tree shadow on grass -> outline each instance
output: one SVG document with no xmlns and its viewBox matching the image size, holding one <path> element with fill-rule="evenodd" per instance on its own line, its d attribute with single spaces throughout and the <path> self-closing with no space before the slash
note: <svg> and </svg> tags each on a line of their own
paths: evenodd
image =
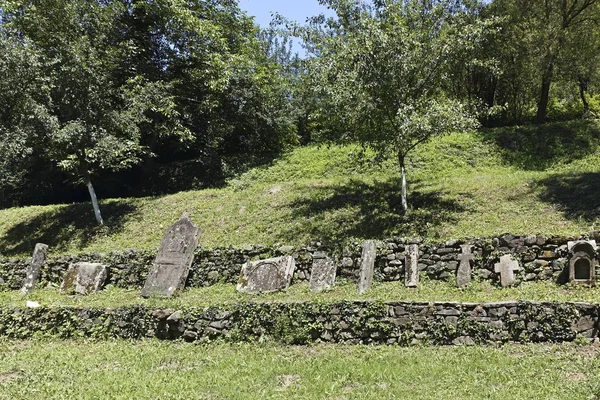
<svg viewBox="0 0 600 400">
<path fill-rule="evenodd" d="M 459 213 L 466 211 L 463 205 L 454 200 L 444 198 L 440 193 L 423 191 L 419 182 L 412 182 L 408 197 L 409 209 L 406 214 L 401 215 L 401 181 L 397 177 L 383 182 L 367 183 L 354 179 L 344 184 L 320 188 L 318 195 L 296 201 L 291 206 L 293 210 L 293 218 L 298 220 L 323 218 L 323 223 L 315 223 L 310 233 L 313 238 L 334 243 L 339 243 L 348 237 L 382 239 L 392 236 L 427 236 L 444 223 L 457 221 Z M 291 240 L 299 232 L 283 232 L 282 239 Z"/>
<path fill-rule="evenodd" d="M 22 254 L 27 254 L 33 251 L 35 244 L 40 242 L 49 245 L 52 250 L 60 251 L 75 247 L 83 248 L 100 236 L 110 235 L 121 231 L 125 221 L 137 212 L 137 207 L 131 203 L 112 201 L 101 205 L 101 210 L 104 218 L 105 226 L 100 226 L 96 223 L 90 203 L 82 203 L 60 206 L 50 211 L 44 212 L 11 227 L 0 239 L 0 254 L 11 256 Z"/>
<path fill-rule="evenodd" d="M 568 163 L 593 153 L 600 147 L 600 124 L 593 120 L 576 120 L 563 123 L 555 123 L 497 128 L 483 131 L 482 136 L 484 140 L 494 143 L 500 148 L 502 158 L 509 163 L 525 170 L 544 170 L 559 162 Z"/>
<path fill-rule="evenodd" d="M 588 222 L 593 222 L 600 217 L 600 173 L 581 173 L 579 174 L 561 174 L 553 175 L 537 182 L 537 184 L 541 189 L 539 197 L 542 201 L 558 205 L 564 214 L 565 218 L 573 220 L 584 220 Z"/>
</svg>

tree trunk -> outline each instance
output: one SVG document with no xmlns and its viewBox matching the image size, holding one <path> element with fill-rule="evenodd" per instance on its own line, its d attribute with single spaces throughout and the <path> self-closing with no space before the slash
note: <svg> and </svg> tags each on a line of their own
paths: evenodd
<svg viewBox="0 0 600 400">
<path fill-rule="evenodd" d="M 555 56 L 553 55 L 547 55 L 547 64 L 544 69 L 542 76 L 540 99 L 538 105 L 536 117 L 536 122 L 542 124 L 540 123 L 545 123 L 546 119 L 547 109 L 549 98 L 550 87 L 552 82 L 553 69 Z"/>
<path fill-rule="evenodd" d="M 587 91 L 588 84 L 588 80 L 585 79 L 581 77 L 578 77 L 579 89 L 580 95 L 583 105 L 583 115 L 587 115 L 589 111 L 589 105 L 585 96 L 585 92 Z"/>
<path fill-rule="evenodd" d="M 89 192 L 94 212 L 98 224 L 103 225 L 104 223 L 101 214 L 99 206 L 98 201 L 89 173 L 86 173 L 85 180 L 87 181 L 85 182 Z"/>
<path fill-rule="evenodd" d="M 407 212 L 407 190 L 405 170 L 405 158 L 403 154 L 399 152 L 398 155 L 398 159 L 401 169 L 401 213 L 404 214 Z"/>
</svg>

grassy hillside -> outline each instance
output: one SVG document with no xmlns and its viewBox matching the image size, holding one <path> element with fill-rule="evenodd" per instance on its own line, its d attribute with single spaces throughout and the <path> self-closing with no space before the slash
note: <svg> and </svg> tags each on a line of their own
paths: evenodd
<svg viewBox="0 0 600 400">
<path fill-rule="evenodd" d="M 403 216 L 398 214 L 400 186 L 397 167 L 391 162 L 378 164 L 357 158 L 360 148 L 343 146 L 298 148 L 268 165 L 251 170 L 231 181 L 225 188 L 184 192 L 158 197 L 102 200 L 101 205 L 107 226 L 96 227 L 90 204 L 51 205 L 0 210 L 0 255 L 30 255 L 36 241 L 51 245 L 54 253 L 116 250 L 126 248 L 156 249 L 166 228 L 185 212 L 203 229 L 202 244 L 208 246 L 239 245 L 258 243 L 307 244 L 311 239 L 334 243 L 350 238 L 383 238 L 391 236 L 423 236 L 433 240 L 496 234 L 505 232 L 520 233 L 569 234 L 587 232 L 596 228 L 600 220 L 600 123 L 596 121 L 576 121 L 542 126 L 505 128 L 474 133 L 456 133 L 433 141 L 417 149 L 411 156 L 408 170 L 409 212 Z"/>
</svg>

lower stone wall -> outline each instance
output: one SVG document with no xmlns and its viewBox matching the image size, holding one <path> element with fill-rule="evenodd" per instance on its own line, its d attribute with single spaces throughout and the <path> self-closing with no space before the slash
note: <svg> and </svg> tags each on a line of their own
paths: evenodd
<svg viewBox="0 0 600 400">
<path fill-rule="evenodd" d="M 319 303 L 313 302 L 291 302 L 287 303 L 240 303 L 206 308 L 172 309 L 153 309 L 137 306 L 108 309 L 80 308 L 0 308 L 0 337 L 22 339 L 44 336 L 63 338 L 77 337 L 139 339 L 147 337 L 193 341 L 223 340 L 236 342 L 243 341 L 273 340 L 288 344 L 304 344 L 318 341 L 355 344 L 368 343 L 410 345 L 422 343 L 440 345 L 501 343 L 506 342 L 555 342 L 572 341 L 578 338 L 590 340 L 598 337 L 600 305 L 584 303 L 505 302 L 480 304 L 468 303 L 362 302 Z"/>
<path fill-rule="evenodd" d="M 508 234 L 497 237 L 455 240 L 438 243 L 422 243 L 421 239 L 392 238 L 377 242 L 377 253 L 374 275 L 375 281 L 400 281 L 404 279 L 404 253 L 408 244 L 419 244 L 419 269 L 421 276 L 436 280 L 451 280 L 456 276 L 462 244 L 472 244 L 474 257 L 472 273 L 474 279 L 499 282 L 494 267 L 501 255 L 511 254 L 522 267 L 515 278 L 519 281 L 553 280 L 560 283 L 568 281 L 568 254 L 567 243 L 573 240 L 588 239 L 599 240 L 599 234 L 595 232 L 588 235 L 570 236 L 516 235 Z M 314 252 L 324 252 L 336 261 L 338 278 L 357 281 L 362 249 L 362 242 L 349 243 L 341 248 L 331 248 L 319 242 L 313 242 L 308 247 L 250 245 L 242 248 L 200 248 L 196 251 L 186 287 L 206 287 L 219 282 L 237 283 L 242 265 L 248 261 L 292 254 L 296 262 L 294 281 L 309 280 Z M 39 287 L 49 284 L 58 286 L 70 263 L 81 261 L 103 263 L 109 266 L 108 284 L 129 289 L 142 287 L 155 257 L 156 252 L 131 250 L 100 254 L 96 253 L 54 257 L 50 248 L 49 256 L 41 271 Z M 18 290 L 22 285 L 28 260 L 0 259 L 0 290 Z M 600 265 L 596 270 L 596 277 L 600 279 Z"/>
</svg>

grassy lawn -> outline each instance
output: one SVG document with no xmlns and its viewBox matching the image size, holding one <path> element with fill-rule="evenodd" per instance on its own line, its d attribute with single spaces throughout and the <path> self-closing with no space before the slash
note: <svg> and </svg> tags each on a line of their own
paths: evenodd
<svg viewBox="0 0 600 400">
<path fill-rule="evenodd" d="M 475 133 L 458 133 L 437 139 L 417 149 L 410 158 L 408 173 L 410 211 L 404 216 L 398 214 L 400 186 L 397 168 L 392 162 L 372 163 L 357 158 L 358 148 L 353 146 L 309 147 L 298 148 L 265 166 L 251 170 L 231 180 L 225 188 L 184 192 L 158 197 L 103 200 L 102 207 L 107 226 L 96 228 L 90 204 L 38 206 L 0 210 L 0 254 L 28 256 L 37 241 L 48 243 L 55 254 L 88 251 L 107 251 L 127 248 L 156 249 L 166 228 L 186 211 L 202 229 L 201 243 L 207 246 L 257 244 L 306 244 L 313 239 L 335 244 L 351 238 L 384 238 L 392 236 L 422 236 L 432 240 L 510 233 L 572 234 L 588 232 L 598 226 L 600 215 L 597 199 L 600 195 L 600 123 L 596 121 L 576 121 L 539 127 L 507 128 Z"/>
<path fill-rule="evenodd" d="M 25 306 L 26 300 L 35 301 L 44 306 L 96 307 L 100 308 L 139 305 L 150 307 L 185 308 L 194 306 L 198 307 L 245 302 L 296 301 L 317 301 L 328 302 L 362 300 L 401 301 L 453 301 L 478 303 L 516 300 L 600 303 L 600 289 L 574 286 L 558 286 L 549 282 L 526 282 L 515 288 L 500 289 L 485 282 L 472 284 L 466 289 L 457 289 L 452 282 L 429 281 L 420 285 L 418 290 L 407 289 L 401 282 L 375 283 L 371 291 L 359 296 L 356 284 L 348 283 L 337 284 L 332 291 L 317 294 L 309 291 L 307 282 L 293 285 L 285 292 L 256 295 L 238 293 L 232 284 L 219 284 L 204 288 L 194 288 L 185 290 L 181 295 L 172 299 L 153 298 L 147 299 L 141 298 L 139 290 L 128 290 L 111 287 L 89 296 L 68 296 L 59 294 L 56 288 L 37 290 L 26 296 L 20 295 L 17 291 L 0 292 L 0 307 Z"/>
<path fill-rule="evenodd" d="M 148 340 L 134 343 L 122 341 L 111 342 L 47 341 L 0 342 L 0 398 L 5 399 L 159 399 L 441 399 L 597 399 L 600 394 L 600 351 L 598 347 L 570 345 L 508 345 L 500 347 L 394 347 L 340 346 L 284 347 L 271 344 L 203 345 Z"/>
</svg>

